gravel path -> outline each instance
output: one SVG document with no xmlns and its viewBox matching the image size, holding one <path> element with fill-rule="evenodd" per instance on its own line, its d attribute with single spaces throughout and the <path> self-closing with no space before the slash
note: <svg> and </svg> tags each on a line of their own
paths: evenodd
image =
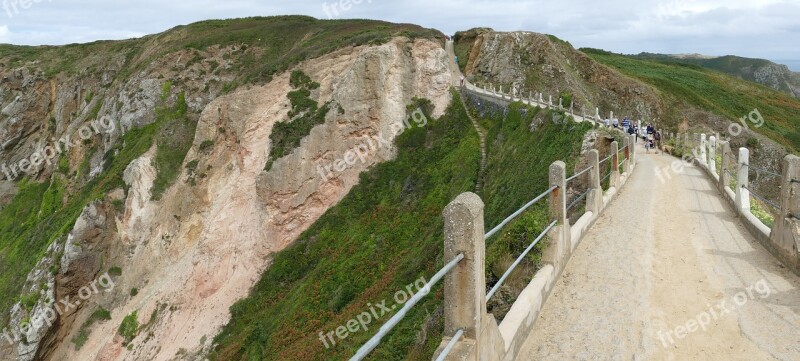
<svg viewBox="0 0 800 361">
<path fill-rule="evenodd" d="M 573 255 L 537 321 L 537 327 L 519 353 L 524 360 L 800 360 L 800 279 L 780 266 L 778 262 L 750 236 L 701 170 L 690 165 L 680 173 L 669 171 L 669 165 L 677 159 L 665 155 L 647 154 L 639 147 L 637 168 L 629 182 L 596 223 Z M 662 182 L 655 169 L 660 169 Z"/>
</svg>

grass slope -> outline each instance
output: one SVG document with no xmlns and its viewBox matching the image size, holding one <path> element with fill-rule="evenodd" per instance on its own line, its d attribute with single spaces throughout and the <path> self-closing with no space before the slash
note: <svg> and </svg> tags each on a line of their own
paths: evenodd
<svg viewBox="0 0 800 361">
<path fill-rule="evenodd" d="M 641 80 L 652 85 L 676 101 L 721 115 L 735 122 L 755 109 L 759 110 L 765 120 L 764 126 L 752 129 L 767 136 L 796 153 L 800 148 L 800 100 L 772 89 L 726 75 L 722 73 L 692 65 L 677 63 L 666 63 L 636 59 L 593 49 L 581 49 L 594 60 L 617 69 L 627 75 Z"/>
<path fill-rule="evenodd" d="M 203 50 L 213 46 L 237 46 L 239 50 L 228 55 L 237 61 L 232 68 L 220 70 L 235 74 L 236 78 L 226 89 L 230 91 L 241 85 L 268 82 L 274 75 L 287 70 L 301 61 L 318 57 L 343 47 L 383 43 L 395 36 L 405 36 L 411 38 L 443 39 L 444 35 L 437 31 L 409 24 L 398 24 L 369 20 L 320 20 L 305 16 L 274 16 L 204 21 L 177 27 L 163 33 L 125 41 L 101 41 L 85 44 L 75 44 L 63 46 L 20 46 L 0 44 L 0 63 L 10 67 L 22 66 L 31 61 L 39 61 L 47 76 L 52 77 L 60 73 L 74 75 L 85 70 L 91 75 L 100 76 L 95 70 L 101 68 L 118 54 L 123 55 L 126 61 L 117 79 L 124 82 L 130 75 L 142 70 L 166 54 L 188 49 Z"/>
<path fill-rule="evenodd" d="M 338 360 L 350 358 L 360 346 L 367 341 L 391 315 L 386 315 L 368 326 L 369 330 L 356 332 L 329 349 L 319 340 L 319 333 L 333 331 L 384 299 L 392 306 L 393 294 L 421 277 L 431 277 L 442 265 L 442 209 L 459 194 L 474 189 L 480 161 L 478 138 L 458 97 L 454 96 L 452 104 L 444 116 L 430 122 L 426 128 L 407 131 L 398 139 L 399 153 L 397 159 L 377 166 L 361 176 L 360 182 L 342 201 L 327 212 L 290 247 L 276 254 L 273 264 L 254 287 L 250 296 L 231 307 L 232 320 L 215 339 L 216 346 L 211 356 L 216 360 Z M 481 120 L 490 127 L 496 154 L 492 156 L 484 199 L 487 204 L 487 229 L 522 204 L 547 188 L 547 169 L 552 161 L 567 158 L 582 143 L 583 131 L 565 131 L 564 125 L 547 123 L 535 132 L 527 131 L 528 119 L 512 112 L 512 116 Z M 369 357 L 375 360 L 429 360 L 442 337 L 441 290 L 438 286 L 428 297 L 418 304 Z M 541 225 L 540 215 L 534 214 L 513 225 L 489 247 L 497 258 L 518 256 L 519 245 Z"/>
</svg>

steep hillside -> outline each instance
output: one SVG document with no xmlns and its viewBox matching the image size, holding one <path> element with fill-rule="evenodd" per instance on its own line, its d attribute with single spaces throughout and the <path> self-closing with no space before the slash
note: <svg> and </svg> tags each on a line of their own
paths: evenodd
<svg viewBox="0 0 800 361">
<path fill-rule="evenodd" d="M 631 77 L 647 83 L 656 88 L 664 94 L 679 100 L 681 109 L 696 109 L 708 112 L 722 119 L 702 123 L 727 136 L 728 122 L 736 122 L 756 108 L 766 121 L 760 128 L 750 123 L 750 129 L 766 136 L 783 146 L 795 152 L 800 151 L 800 100 L 774 90 L 710 70 L 678 63 L 665 63 L 634 59 L 625 56 L 589 49 L 583 49 L 592 59 L 614 68 Z M 746 133 L 741 137 L 733 138 L 738 144 L 744 145 L 751 133 Z M 690 122 L 698 119 L 689 119 Z"/>
<path fill-rule="evenodd" d="M 497 32 L 486 29 L 475 29 L 455 34 L 456 49 L 462 49 L 466 58 L 465 72 L 472 82 L 479 86 L 490 85 L 508 90 L 516 89 L 519 94 L 544 93 L 544 101 L 551 95 L 556 105 L 562 97 L 564 106 L 568 108 L 573 101 L 576 113 L 584 112 L 593 116 L 597 107 L 605 117 L 613 110 L 619 117 L 627 116 L 648 121 L 671 118 L 673 110 L 654 87 L 630 78 L 593 60 L 567 43 L 552 36 L 529 32 Z"/>
<path fill-rule="evenodd" d="M 0 170 L 0 306 L 5 335 L 0 346 L 0 359 L 170 359 L 176 355 L 199 352 L 228 317 L 228 307 L 247 292 L 274 252 L 288 245 L 324 211 L 348 193 L 362 171 L 396 155 L 392 139 L 414 96 L 432 100 L 432 114 L 440 115 L 448 103 L 450 79 L 440 33 L 414 26 L 371 21 L 320 21 L 306 17 L 275 17 L 205 22 L 179 27 L 164 33 L 133 40 L 52 47 L 0 46 Z M 368 135 L 380 135 L 388 142 L 362 162 L 336 173 L 328 183 L 320 184 L 316 165 L 332 162 Z M 113 280 L 111 289 L 86 295 L 84 290 L 99 279 Z M 49 318 L 52 306 L 67 298 L 84 300 Z M 280 144 L 280 154 L 270 155 Z"/>
<path fill-rule="evenodd" d="M 788 66 L 761 59 L 746 58 L 731 55 L 719 57 L 683 56 L 648 53 L 642 53 L 630 56 L 637 59 L 673 63 L 679 63 L 690 64 L 718 71 L 746 80 L 761 84 L 793 96 L 800 99 L 800 73 L 791 71 Z"/>
<path fill-rule="evenodd" d="M 327 212 L 290 247 L 276 254 L 273 265 L 266 271 L 249 296 L 232 307 L 232 320 L 216 338 L 211 360 L 247 359 L 252 360 L 337 360 L 350 358 L 391 316 L 378 309 L 381 318 L 344 338 L 324 336 L 383 301 L 388 308 L 398 304 L 394 297 L 421 278 L 430 277 L 442 264 L 442 210 L 460 193 L 474 189 L 480 164 L 479 140 L 456 94 L 451 105 L 441 118 L 430 117 L 428 125 L 408 130 L 398 138 L 398 157 L 365 173 L 356 187 L 338 204 Z M 567 159 L 571 165 L 581 151 L 584 135 L 592 127 L 568 122 L 553 123 L 553 114 L 515 104 L 508 113 L 485 113 L 472 109 L 489 131 L 492 146 L 486 189 L 481 195 L 487 205 L 486 212 L 487 227 L 496 224 L 514 210 L 547 188 L 548 167 L 554 160 Z M 442 338 L 441 291 L 438 287 L 430 296 L 421 302 L 369 357 L 374 360 L 429 360 Z M 530 236 L 543 230 L 546 216 L 539 210 L 530 212 L 501 236 L 491 240 L 487 253 L 491 277 L 497 278 L 496 270 L 503 269 L 524 249 Z M 514 275 L 515 283 L 523 283 L 535 271 L 539 252 L 532 252 L 526 274 Z M 544 151 L 539 144 L 549 144 Z"/>
</svg>

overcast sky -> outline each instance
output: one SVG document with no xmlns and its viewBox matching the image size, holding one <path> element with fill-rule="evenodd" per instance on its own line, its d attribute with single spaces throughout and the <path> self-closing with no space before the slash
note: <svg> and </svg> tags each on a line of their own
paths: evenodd
<svg viewBox="0 0 800 361">
<path fill-rule="evenodd" d="M 416 24 L 441 30 L 446 33 L 481 26 L 503 31 L 524 30 L 553 34 L 579 47 L 594 47 L 622 53 L 656 52 L 661 53 L 699 53 L 711 55 L 736 55 L 781 60 L 800 60 L 800 0 L 677 0 L 665 1 L 643 0 L 563 0 L 559 1 L 507 0 L 326 0 L 218 0 L 139 0 L 135 1 L 83 0 L 0 0 L 3 4 L 0 15 L 0 43 L 27 44 L 60 44 L 135 37 L 160 32 L 178 25 L 209 19 L 287 14 L 303 14 L 321 18 L 368 18 Z M 344 11 L 342 4 L 361 2 Z M 800 61 L 790 65 L 800 72 Z"/>
</svg>

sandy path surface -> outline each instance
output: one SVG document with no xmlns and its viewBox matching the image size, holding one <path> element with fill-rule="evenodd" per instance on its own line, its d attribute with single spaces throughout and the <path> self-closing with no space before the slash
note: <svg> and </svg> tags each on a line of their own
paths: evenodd
<svg viewBox="0 0 800 361">
<path fill-rule="evenodd" d="M 520 359 L 527 360 L 800 360 L 800 279 L 780 266 L 778 262 L 750 236 L 701 170 L 691 165 L 678 174 L 667 169 L 676 158 L 646 153 L 638 148 L 638 167 L 622 191 L 600 218 L 573 255 L 537 321 L 537 327 L 521 350 Z M 656 169 L 661 169 L 663 182 L 659 180 Z"/>
</svg>

